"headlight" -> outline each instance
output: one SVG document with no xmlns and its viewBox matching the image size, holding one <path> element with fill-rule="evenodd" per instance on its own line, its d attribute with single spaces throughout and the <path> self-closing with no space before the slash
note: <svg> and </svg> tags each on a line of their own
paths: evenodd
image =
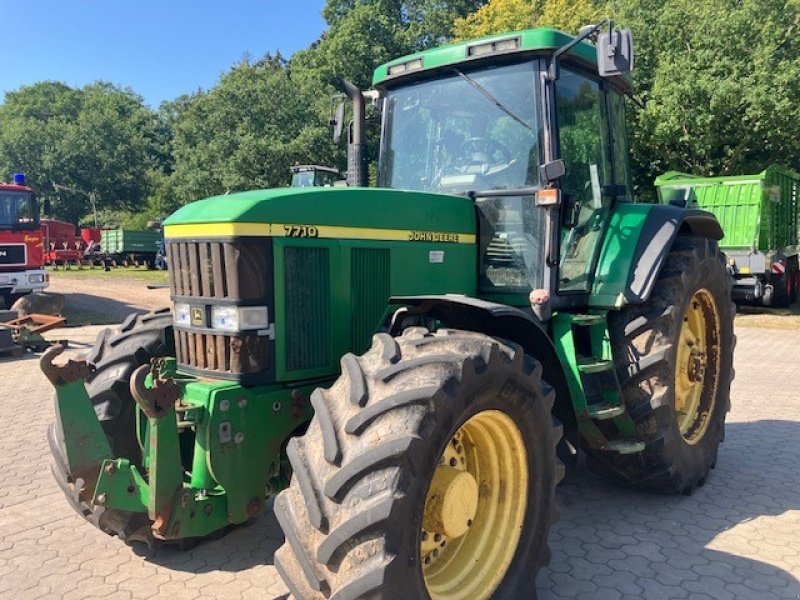
<svg viewBox="0 0 800 600">
<path fill-rule="evenodd" d="M 40 283 L 44 283 L 45 279 L 45 278 L 44 274 L 30 274 L 28 277 L 28 281 L 33 284 Z"/>
<path fill-rule="evenodd" d="M 176 303 L 174 306 L 174 320 L 176 325 L 186 326 L 190 326 L 190 308 L 189 304 L 183 303 Z"/>
<path fill-rule="evenodd" d="M 211 314 L 211 323 L 213 328 L 223 331 L 238 331 L 239 329 L 238 307 L 234 306 L 213 306 Z"/>
<path fill-rule="evenodd" d="M 211 312 L 211 323 L 213 328 L 218 330 L 232 332 L 265 329 L 269 328 L 269 321 L 268 308 L 263 306 L 257 307 L 213 306 Z"/>
</svg>

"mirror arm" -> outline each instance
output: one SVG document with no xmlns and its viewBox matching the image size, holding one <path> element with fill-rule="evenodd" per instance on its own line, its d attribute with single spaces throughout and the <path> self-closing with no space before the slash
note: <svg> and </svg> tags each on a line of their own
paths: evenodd
<svg viewBox="0 0 800 600">
<path fill-rule="evenodd" d="M 555 81 L 559 79 L 558 59 L 562 55 L 570 50 L 578 44 L 596 33 L 607 23 L 611 30 L 613 26 L 610 19 L 604 19 L 604 20 L 592 26 L 583 28 L 578 36 L 566 44 L 557 49 L 553 54 L 550 59 L 547 76 L 549 81 Z"/>
</svg>

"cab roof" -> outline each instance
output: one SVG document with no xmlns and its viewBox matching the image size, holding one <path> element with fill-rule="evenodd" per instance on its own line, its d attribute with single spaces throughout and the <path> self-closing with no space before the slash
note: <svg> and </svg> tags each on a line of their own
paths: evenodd
<svg viewBox="0 0 800 600">
<path fill-rule="evenodd" d="M 376 68 L 373 75 L 373 85 L 381 87 L 395 81 L 446 66 L 460 64 L 518 54 L 522 55 L 539 51 L 552 51 L 572 41 L 575 37 L 557 30 L 545 28 L 537 28 L 482 37 L 454 43 L 407 55 L 385 63 Z M 566 54 L 592 65 L 597 66 L 597 55 L 595 46 L 583 40 Z"/>
</svg>

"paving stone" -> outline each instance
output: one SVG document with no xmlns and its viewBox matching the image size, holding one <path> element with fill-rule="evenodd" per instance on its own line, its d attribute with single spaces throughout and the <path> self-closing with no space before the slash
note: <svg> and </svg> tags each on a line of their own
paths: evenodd
<svg viewBox="0 0 800 600">
<path fill-rule="evenodd" d="M 739 328 L 735 362 L 737 377 L 732 389 L 732 408 L 717 465 L 705 485 L 688 498 L 626 491 L 579 466 L 556 491 L 563 517 L 553 528 L 550 544 L 554 560 L 537 577 L 539 600 L 776 600 L 798 600 L 800 593 L 800 406 L 793 378 L 773 376 L 775 355 L 797 363 L 800 358 L 800 332 Z M 8 389 L 24 390 L 26 403 L 0 402 L 0 420 L 6 434 L 0 438 L 0 581 L 0 598 L 10 600 L 88 598 L 191 600 L 202 598 L 284 599 L 288 592 L 272 565 L 272 553 L 281 543 L 280 530 L 271 509 L 255 523 L 189 551 L 133 549 L 95 529 L 71 510 L 52 478 L 44 426 L 53 419 L 52 389 L 40 374 L 35 356 L 12 362 L 0 361 L 0 366 Z M 92 341 L 98 331 L 70 332 Z M 36 406 L 39 411 L 33 427 L 27 406 Z"/>
</svg>

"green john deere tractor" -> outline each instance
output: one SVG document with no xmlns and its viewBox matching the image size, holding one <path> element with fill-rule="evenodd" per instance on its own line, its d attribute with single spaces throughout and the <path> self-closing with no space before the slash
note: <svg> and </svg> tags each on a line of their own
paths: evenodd
<svg viewBox="0 0 800 600">
<path fill-rule="evenodd" d="M 275 565 L 298 600 L 534 598 L 534 574 L 548 561 L 547 534 L 556 514 L 554 491 L 567 461 L 583 450 L 591 468 L 628 486 L 686 493 L 703 484 L 717 457 L 729 403 L 733 348 L 731 280 L 716 242 L 724 235 L 712 214 L 678 207 L 631 202 L 624 114 L 632 55 L 630 33 L 597 25 L 576 38 L 548 29 L 529 30 L 445 46 L 392 61 L 376 69 L 374 81 L 383 122 L 377 189 L 365 188 L 364 94 L 345 83 L 354 111 L 349 133 L 349 187 L 261 190 L 202 200 L 179 209 L 164 225 L 171 272 L 172 310 L 129 318 L 117 333 L 104 333 L 86 360 L 54 365 L 58 346 L 43 355 L 43 369 L 57 389 L 57 421 L 50 431 L 55 476 L 76 509 L 99 528 L 130 541 L 199 539 L 259 515 L 269 495 L 287 540 L 275 556 Z"/>
</svg>

